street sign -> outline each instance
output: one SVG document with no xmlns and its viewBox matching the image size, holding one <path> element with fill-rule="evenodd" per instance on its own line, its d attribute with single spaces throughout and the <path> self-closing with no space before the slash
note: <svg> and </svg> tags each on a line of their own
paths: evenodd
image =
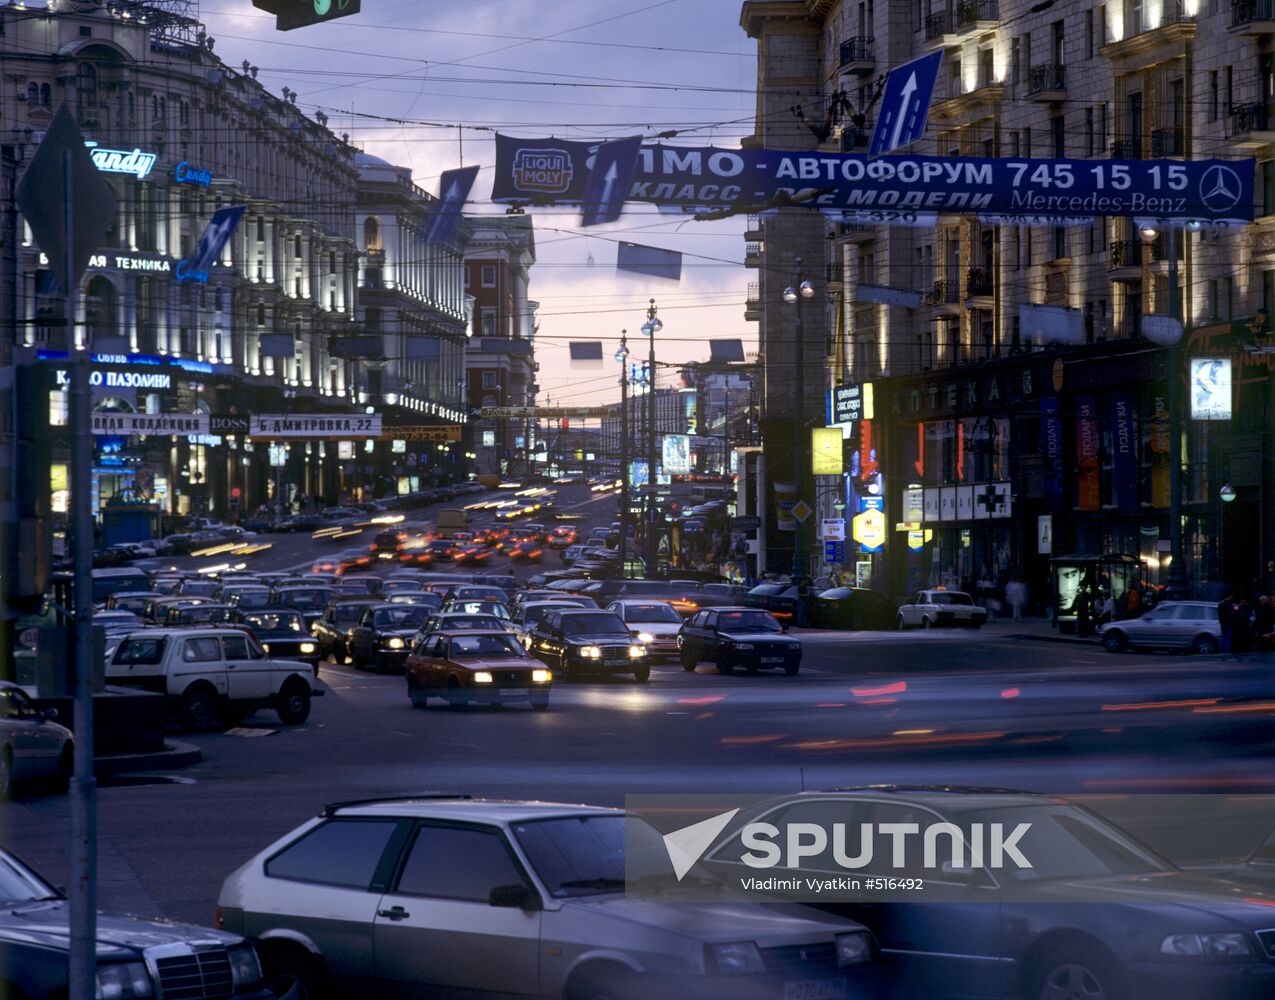
<svg viewBox="0 0 1275 1000">
<path fill-rule="evenodd" d="M 640 135 L 604 143 L 598 147 L 586 182 L 582 202 L 582 226 L 588 226 L 613 222 L 620 217 L 626 196 L 631 184 L 642 142 Z"/>
<path fill-rule="evenodd" d="M 392 426 L 383 426 L 378 438 L 382 440 L 422 441 L 437 442 L 461 441 L 463 429 L 461 425 L 414 425 Z"/>
<path fill-rule="evenodd" d="M 853 539 L 859 543 L 861 552 L 875 552 L 881 549 L 885 540 L 887 527 L 885 512 L 875 509 L 868 509 L 855 516 L 852 523 L 852 531 Z"/>
<path fill-rule="evenodd" d="M 382 427 L 380 414 L 334 414 L 306 416 L 290 414 L 261 414 L 251 416 L 249 424 L 249 437 L 267 439 L 297 438 L 326 439 L 373 438 L 381 436 Z"/>
<path fill-rule="evenodd" d="M 1145 314 L 1140 319 L 1140 332 L 1147 339 L 1160 346 L 1172 346 L 1178 343 L 1183 337 L 1183 326 L 1180 320 L 1172 316 L 1153 314 Z"/>
<path fill-rule="evenodd" d="M 285 31 L 333 20 L 360 12 L 361 0 L 253 0 L 253 6 L 276 15 L 276 30 Z"/>
<path fill-rule="evenodd" d="M 731 520 L 731 527 L 733 531 L 746 531 L 759 529 L 761 525 L 761 521 L 760 517 L 754 516 L 737 516 Z"/>
<path fill-rule="evenodd" d="M 1044 555 L 1053 555 L 1053 515 L 1038 515 L 1037 522 L 1037 553 Z"/>
<path fill-rule="evenodd" d="M 477 165 L 444 171 L 440 177 L 440 200 L 432 220 L 427 240 L 431 244 L 444 244 L 449 243 L 460 227 L 463 209 L 468 199 L 479 170 Z"/>
<path fill-rule="evenodd" d="M 95 435 L 132 436 L 137 435 L 184 436 L 210 434 L 210 418 L 208 414 L 154 414 L 107 411 L 91 413 L 92 421 L 91 431 Z"/>
<path fill-rule="evenodd" d="M 825 518 L 821 520 L 819 537 L 826 541 L 845 541 L 845 519 L 840 517 L 835 518 Z"/>
<path fill-rule="evenodd" d="M 812 508 L 803 500 L 798 499 L 793 505 L 791 509 L 792 516 L 799 522 L 804 523 L 810 516 L 813 512 Z"/>
<path fill-rule="evenodd" d="M 845 560 L 845 544 L 843 540 L 829 540 L 825 542 L 825 562 L 831 564 L 842 564 Z"/>
<path fill-rule="evenodd" d="M 894 151 L 918 141 L 924 135 L 930 106 L 942 58 L 942 48 L 891 70 L 887 79 L 880 103 L 881 111 L 877 121 L 869 152 L 870 156 L 879 156 Z"/>
</svg>

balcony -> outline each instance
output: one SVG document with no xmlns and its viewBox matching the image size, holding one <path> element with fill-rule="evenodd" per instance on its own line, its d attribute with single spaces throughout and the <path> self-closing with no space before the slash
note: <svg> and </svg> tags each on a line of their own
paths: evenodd
<svg viewBox="0 0 1275 1000">
<path fill-rule="evenodd" d="M 970 268 L 967 272 L 966 292 L 967 298 L 991 298 L 994 294 L 994 284 L 992 274 L 982 268 Z"/>
<path fill-rule="evenodd" d="M 998 0 L 969 0 L 960 4 L 957 9 L 956 20 L 956 32 L 961 34 L 977 30 L 987 30 L 995 26 L 1000 20 Z"/>
<path fill-rule="evenodd" d="M 1108 261 L 1111 280 L 1122 281 L 1140 280 L 1143 260 L 1151 257 L 1140 240 L 1113 241 L 1109 246 Z"/>
<path fill-rule="evenodd" d="M 1111 142 L 1111 155 L 1112 159 L 1140 160 L 1144 159 L 1142 139 L 1116 139 Z"/>
<path fill-rule="evenodd" d="M 836 232 L 837 238 L 847 242 L 857 244 L 869 242 L 875 239 L 877 235 L 877 230 L 875 226 L 855 223 L 843 223 L 838 225 Z"/>
<path fill-rule="evenodd" d="M 960 311 L 960 289 L 958 280 L 937 280 L 925 297 L 925 304 L 939 312 L 951 315 L 958 315 Z"/>
<path fill-rule="evenodd" d="M 759 321 L 761 317 L 760 284 L 756 282 L 750 282 L 747 287 L 745 310 L 745 321 Z"/>
<path fill-rule="evenodd" d="M 1047 64 L 1030 67 L 1027 82 L 1027 96 L 1034 100 L 1045 102 L 1058 102 L 1066 99 L 1065 78 L 1065 67 L 1061 65 Z"/>
<path fill-rule="evenodd" d="M 825 267 L 825 282 L 828 288 L 832 290 L 836 290 L 841 288 L 844 282 L 844 268 L 842 262 L 828 262 Z"/>
<path fill-rule="evenodd" d="M 744 235 L 745 240 L 759 242 L 762 238 L 762 221 L 759 215 L 753 214 L 749 214 L 746 218 L 746 225 Z"/>
<path fill-rule="evenodd" d="M 1234 105 L 1232 109 L 1231 141 L 1239 145 L 1258 146 L 1275 141 L 1275 118 L 1266 104 L 1259 102 Z"/>
<path fill-rule="evenodd" d="M 1123 38 L 1103 46 L 1100 51 L 1103 57 L 1117 64 L 1114 68 L 1117 73 L 1133 72 L 1149 64 L 1183 56 L 1187 45 L 1195 36 L 1197 28 L 1195 15 L 1186 13 L 1182 0 L 1165 0 L 1159 17 L 1154 22 L 1144 14 L 1130 17 L 1134 9 L 1126 8 Z"/>
<path fill-rule="evenodd" d="M 748 242 L 745 247 L 745 266 L 751 268 L 759 268 L 762 249 L 761 243 L 755 242 Z"/>
<path fill-rule="evenodd" d="M 1275 33 L 1275 0 L 1232 0 L 1231 17 L 1228 30 L 1234 35 L 1261 35 Z"/>
<path fill-rule="evenodd" d="M 926 17 L 924 25 L 925 39 L 927 43 L 937 42 L 944 45 L 956 44 L 956 35 L 954 29 L 953 18 L 950 11 L 939 11 Z"/>
<path fill-rule="evenodd" d="M 1151 134 L 1151 149 L 1153 158 L 1184 156 L 1186 152 L 1185 131 L 1181 125 L 1154 130 Z"/>
<path fill-rule="evenodd" d="M 846 125 L 841 132 L 840 145 L 840 152 L 857 152 L 866 150 L 870 144 L 873 130 L 872 123 L 865 123 L 863 127 L 852 125 Z"/>
<path fill-rule="evenodd" d="M 870 36 L 857 36 L 841 41 L 839 52 L 840 63 L 839 67 L 842 72 L 861 74 L 868 74 L 875 71 L 874 38 Z"/>
</svg>

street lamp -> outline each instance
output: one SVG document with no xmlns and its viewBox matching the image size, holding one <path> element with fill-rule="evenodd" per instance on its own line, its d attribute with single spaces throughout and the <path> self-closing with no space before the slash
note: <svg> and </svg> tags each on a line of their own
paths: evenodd
<svg viewBox="0 0 1275 1000">
<path fill-rule="evenodd" d="M 629 495 L 630 483 L 628 463 L 628 383 L 627 362 L 629 355 L 627 344 L 627 330 L 623 329 L 620 344 L 614 356 L 620 368 L 621 407 L 620 414 L 619 457 L 621 480 L 620 536 L 619 547 L 621 570 L 621 578 L 626 577 L 627 555 L 627 531 L 629 516 Z"/>
<path fill-rule="evenodd" d="M 804 327 L 802 302 L 814 295 L 814 288 L 803 272 L 801 258 L 797 257 L 790 285 L 784 289 L 783 298 L 786 303 L 796 305 L 795 339 L 794 420 L 792 444 L 793 452 L 793 470 L 795 502 L 800 503 L 804 495 L 806 461 L 804 359 Z M 795 581 L 806 574 L 807 568 L 803 520 L 794 515 L 794 546 L 791 575 Z"/>
<path fill-rule="evenodd" d="M 661 330 L 663 325 L 657 314 L 655 300 L 651 297 L 646 315 L 647 319 L 641 328 L 643 335 L 649 338 L 649 367 L 647 383 L 648 448 L 647 499 L 646 574 L 649 579 L 657 576 L 658 548 L 656 525 L 658 512 L 656 508 L 655 497 L 657 431 L 656 420 L 656 377 L 655 334 Z"/>
</svg>

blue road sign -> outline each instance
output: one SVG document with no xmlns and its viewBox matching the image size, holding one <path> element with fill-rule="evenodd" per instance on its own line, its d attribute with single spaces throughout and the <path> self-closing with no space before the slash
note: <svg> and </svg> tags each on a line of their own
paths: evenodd
<svg viewBox="0 0 1275 1000">
<path fill-rule="evenodd" d="M 845 543 L 842 541 L 825 541 L 825 562 L 832 564 L 842 564 L 845 560 Z"/>
<path fill-rule="evenodd" d="M 879 156 L 900 149 L 922 138 L 925 130 L 930 106 L 942 58 L 942 48 L 890 70 L 880 103 L 880 109 L 868 155 Z"/>
<path fill-rule="evenodd" d="M 582 226 L 588 226 L 617 221 L 620 216 L 635 171 L 642 142 L 640 135 L 605 143 L 598 148 L 586 183 L 582 200 Z"/>
</svg>

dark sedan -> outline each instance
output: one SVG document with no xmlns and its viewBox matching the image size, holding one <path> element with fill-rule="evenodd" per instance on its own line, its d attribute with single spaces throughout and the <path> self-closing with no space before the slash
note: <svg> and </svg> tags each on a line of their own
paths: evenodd
<svg viewBox="0 0 1275 1000">
<path fill-rule="evenodd" d="M 324 610 L 331 601 L 333 595 L 329 587 L 304 586 L 279 587 L 271 593 L 269 606 L 289 608 L 301 612 L 307 623 L 308 628 L 322 617 Z"/>
<path fill-rule="evenodd" d="M 231 621 L 248 626 L 271 658 L 297 660 L 311 664 L 317 677 L 319 662 L 321 658 L 319 643 L 307 628 L 302 613 L 293 610 L 276 608 L 253 611 L 238 611 L 233 614 Z"/>
<path fill-rule="evenodd" d="M 630 674 L 639 682 L 647 682 L 650 674 L 650 661 L 645 647 L 632 639 L 628 626 L 615 612 L 600 610 L 569 609 L 552 611 L 529 632 L 529 651 L 547 665 L 556 669 L 561 677 L 569 679 L 585 673 Z"/>
<path fill-rule="evenodd" d="M 849 630 L 874 629 L 894 629 L 896 625 L 896 605 L 881 594 L 865 588 L 837 587 L 825 591 L 808 599 L 807 624 L 812 628 L 844 629 Z"/>
<path fill-rule="evenodd" d="M 708 660 L 714 663 L 719 673 L 730 674 L 738 667 L 751 673 L 761 669 L 782 669 L 789 677 L 799 672 L 802 653 L 800 641 L 783 633 L 782 625 L 768 612 L 752 608 L 708 608 L 696 613 L 685 622 L 679 635 L 680 658 L 685 671 L 694 671 L 699 662 Z"/>
<path fill-rule="evenodd" d="M 349 633 L 348 646 L 350 659 L 355 669 L 401 669 L 406 660 L 415 635 L 431 614 L 429 607 L 383 603 L 365 609 L 358 623 Z"/>
<path fill-rule="evenodd" d="M 320 619 L 311 626 L 311 630 L 319 644 L 319 651 L 322 658 L 332 657 L 337 664 L 346 662 L 349 657 L 348 641 L 350 632 L 359 621 L 365 609 L 385 602 L 378 598 L 341 598 L 328 605 Z"/>
</svg>

